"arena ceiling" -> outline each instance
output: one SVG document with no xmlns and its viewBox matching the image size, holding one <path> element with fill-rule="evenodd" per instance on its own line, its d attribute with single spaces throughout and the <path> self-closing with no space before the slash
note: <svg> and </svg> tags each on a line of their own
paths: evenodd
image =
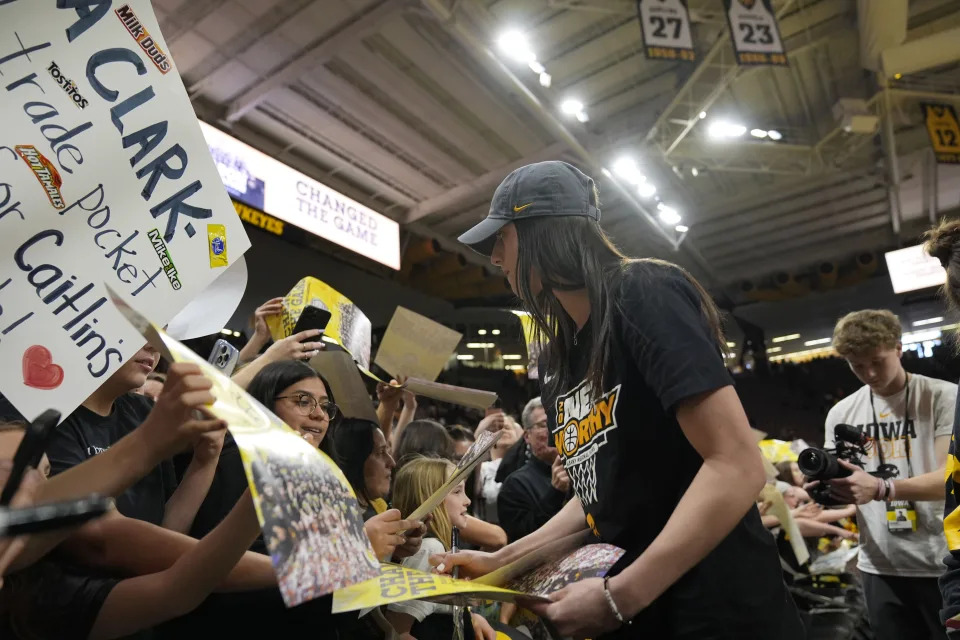
<svg viewBox="0 0 960 640">
<path fill-rule="evenodd" d="M 153 0 L 160 25 L 200 117 L 402 223 L 408 247 L 428 237 L 480 266 L 482 261 L 457 246 L 455 237 L 485 215 L 493 188 L 514 167 L 544 159 L 566 159 L 599 179 L 605 227 L 630 255 L 666 257 L 689 268 L 720 296 L 742 303 L 744 279 L 763 289 L 776 272 L 803 274 L 828 260 L 844 275 L 858 255 L 913 243 L 930 220 L 956 210 L 959 175 L 942 166 L 934 182 L 928 141 L 919 106 L 921 99 L 960 103 L 960 3 L 953 0 L 772 0 L 790 63 L 785 67 L 737 67 L 720 0 L 688 0 L 698 63 L 646 60 L 634 0 Z M 659 219 L 656 204 L 611 172 L 621 158 L 630 158 L 657 190 L 655 195 L 681 215 L 685 233 Z M 509 29 L 521 31 L 552 82 L 545 88 L 528 65 L 507 57 L 497 41 Z M 723 120 L 780 133 L 779 141 L 744 137 L 719 142 L 708 135 L 710 125 Z M 847 131 L 836 107 L 844 99 L 861 100 L 851 108 L 876 129 Z M 578 98 L 589 118 L 585 123 L 561 113 L 563 101 Z M 482 273 L 474 267 L 469 290 L 483 292 Z"/>
</svg>

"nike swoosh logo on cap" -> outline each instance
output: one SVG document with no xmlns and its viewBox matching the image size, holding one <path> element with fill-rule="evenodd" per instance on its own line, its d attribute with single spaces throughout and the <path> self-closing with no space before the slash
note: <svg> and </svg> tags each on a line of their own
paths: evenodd
<svg viewBox="0 0 960 640">
<path fill-rule="evenodd" d="M 515 212 L 519 212 L 527 208 L 533 204 L 532 202 L 527 204 L 518 207 L 518 206 L 514 205 L 513 207 L 513 211 Z"/>
</svg>

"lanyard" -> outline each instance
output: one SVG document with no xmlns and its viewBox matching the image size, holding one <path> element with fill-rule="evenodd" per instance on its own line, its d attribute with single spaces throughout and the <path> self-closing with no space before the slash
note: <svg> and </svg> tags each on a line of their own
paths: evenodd
<svg viewBox="0 0 960 640">
<path fill-rule="evenodd" d="M 908 478 L 913 476 L 911 457 L 911 437 L 906 433 L 907 425 L 910 419 L 909 414 L 910 386 L 910 374 L 906 375 L 906 389 L 904 410 L 903 427 L 906 442 L 905 442 L 908 470 Z M 870 389 L 870 401 L 874 424 L 876 425 L 877 433 L 878 437 L 874 440 L 881 466 L 885 463 L 882 450 L 880 423 L 878 421 L 874 403 L 874 395 L 872 389 Z"/>
</svg>

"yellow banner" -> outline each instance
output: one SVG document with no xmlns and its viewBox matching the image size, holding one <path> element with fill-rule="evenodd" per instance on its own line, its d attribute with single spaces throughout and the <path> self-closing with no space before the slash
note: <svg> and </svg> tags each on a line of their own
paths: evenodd
<svg viewBox="0 0 960 640">
<path fill-rule="evenodd" d="M 113 301 L 120 311 L 169 362 L 195 363 L 212 383 L 216 401 L 208 410 L 225 421 L 238 446 L 266 544 L 272 558 L 282 596 L 287 606 L 293 606 L 377 576 L 378 562 L 364 530 L 363 512 L 349 483 L 335 463 L 208 362 L 152 324 L 111 290 Z"/>
<path fill-rule="evenodd" d="M 483 599 L 513 602 L 515 598 L 524 594 L 504 588 L 478 584 L 465 580 L 455 579 L 449 576 L 429 573 L 393 564 L 381 564 L 379 577 L 338 590 L 334 593 L 332 609 L 333 613 L 361 610 L 401 602 L 453 596 L 475 597 Z"/>
<path fill-rule="evenodd" d="M 280 316 L 267 317 L 267 323 L 274 340 L 280 340 L 291 335 L 304 308 L 309 305 L 323 308 L 331 313 L 331 318 L 324 332 L 324 336 L 333 340 L 350 353 L 362 369 L 369 370 L 370 362 L 372 325 L 366 315 L 348 298 L 325 283 L 313 277 L 305 277 L 298 282 L 282 300 L 283 310 Z"/>
<path fill-rule="evenodd" d="M 924 115 L 925 123 L 933 150 L 939 163 L 952 164 L 960 164 L 960 124 L 954 107 L 947 104 L 921 103 Z"/>
</svg>

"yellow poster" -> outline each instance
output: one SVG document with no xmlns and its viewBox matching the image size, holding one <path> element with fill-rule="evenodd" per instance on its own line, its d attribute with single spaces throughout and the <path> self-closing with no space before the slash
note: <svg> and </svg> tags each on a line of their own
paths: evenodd
<svg viewBox="0 0 960 640">
<path fill-rule="evenodd" d="M 954 107 L 947 104 L 921 103 L 924 115 L 924 119 L 933 150 L 938 163 L 955 164 L 960 164 L 960 124 Z"/>
<path fill-rule="evenodd" d="M 313 277 L 305 277 L 299 281 L 282 300 L 283 310 L 280 316 L 267 317 L 267 323 L 274 340 L 280 340 L 292 334 L 301 313 L 306 306 L 315 306 L 331 312 L 331 317 L 324 332 L 324 336 L 333 340 L 351 354 L 360 366 L 366 370 L 370 368 L 371 340 L 372 328 L 370 320 L 351 300 L 325 283 Z"/>
<path fill-rule="evenodd" d="M 537 550 L 502 569 L 472 581 L 460 580 L 444 575 L 424 572 L 393 564 L 381 564 L 379 578 L 336 591 L 333 600 L 333 613 L 365 609 L 411 600 L 423 600 L 465 606 L 472 599 L 513 602 L 518 599 L 547 601 L 550 594 L 580 580 L 604 576 L 624 556 L 624 550 L 609 544 L 585 545 L 566 554 L 547 553 Z M 563 548 L 552 542 L 548 550 L 555 552 Z M 569 548 L 570 537 L 557 542 Z"/>
<path fill-rule="evenodd" d="M 375 363 L 394 377 L 400 376 L 420 379 L 426 381 L 435 381 L 459 344 L 462 334 L 428 318 L 402 307 L 398 307 L 389 324 L 378 349 Z"/>
<path fill-rule="evenodd" d="M 531 315 L 524 311 L 517 311 L 512 311 L 520 320 L 528 353 L 528 359 L 527 370 L 529 379 L 537 379 L 538 373 L 538 361 L 542 347 L 540 343 L 534 340 L 535 330 L 535 322 Z"/>
<path fill-rule="evenodd" d="M 393 564 L 384 563 L 380 567 L 379 577 L 335 591 L 333 599 L 332 612 L 337 613 L 366 609 L 405 601 L 434 598 L 440 596 L 461 596 L 512 602 L 521 593 L 493 586 L 476 584 L 471 581 L 455 579 L 449 576 L 429 573 Z"/>
<path fill-rule="evenodd" d="M 197 364 L 212 383 L 216 402 L 209 408 L 212 414 L 225 421 L 239 448 L 264 538 L 276 572 L 281 593 L 287 606 L 293 606 L 375 577 L 378 571 L 378 562 L 364 530 L 363 512 L 347 479 L 332 460 L 305 440 L 218 369 L 152 324 L 110 290 L 113 301 L 121 312 L 170 363 L 187 362 Z"/>
</svg>

